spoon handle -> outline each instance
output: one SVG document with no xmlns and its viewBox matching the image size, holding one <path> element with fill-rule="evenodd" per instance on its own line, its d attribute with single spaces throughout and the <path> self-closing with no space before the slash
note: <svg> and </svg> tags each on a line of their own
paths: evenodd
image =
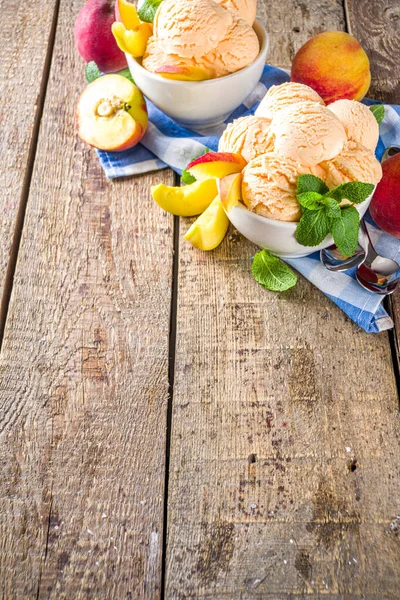
<svg viewBox="0 0 400 600">
<path fill-rule="evenodd" d="M 364 235 L 366 255 L 365 261 L 371 263 L 377 256 L 377 252 L 376 252 L 371 240 L 367 226 L 363 217 L 360 221 L 361 228 Z"/>
</svg>

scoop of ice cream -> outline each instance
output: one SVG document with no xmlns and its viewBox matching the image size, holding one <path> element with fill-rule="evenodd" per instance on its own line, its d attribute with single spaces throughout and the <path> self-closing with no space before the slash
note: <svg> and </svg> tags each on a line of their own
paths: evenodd
<svg viewBox="0 0 400 600">
<path fill-rule="evenodd" d="M 284 221 L 298 221 L 301 216 L 301 209 L 296 197 L 298 175 L 311 172 L 307 168 L 300 165 L 293 160 L 272 152 L 257 157 L 250 161 L 243 170 L 242 187 L 242 197 L 245 204 L 249 209 L 261 215 L 272 219 Z"/>
<path fill-rule="evenodd" d="M 348 141 L 339 154 L 330 160 L 322 162 L 319 166 L 323 169 L 325 175 L 324 178 L 329 188 L 351 181 L 359 181 L 369 183 L 377 184 L 382 177 L 382 168 L 380 163 L 375 157 L 373 152 L 358 142 Z"/>
<path fill-rule="evenodd" d="M 220 5 L 233 14 L 241 18 L 245 21 L 251 26 L 252 26 L 256 17 L 257 0 L 216 0 Z"/>
<path fill-rule="evenodd" d="M 272 86 L 262 100 L 255 113 L 256 116 L 260 116 L 272 119 L 272 118 L 277 112 L 294 104 L 301 102 L 314 102 L 322 105 L 326 105 L 323 100 L 313 89 L 306 85 L 298 83 L 289 82 L 276 86 Z"/>
<path fill-rule="evenodd" d="M 203 59 L 210 63 L 215 69 L 217 73 L 225 74 L 237 71 L 245 67 L 254 61 L 259 53 L 259 42 L 255 31 L 243 20 L 233 15 L 233 22 L 226 35 L 212 52 L 208 53 Z"/>
<path fill-rule="evenodd" d="M 235 120 L 227 126 L 220 139 L 219 144 L 219 150 L 225 152 L 240 153 L 247 162 L 260 155 L 273 150 L 273 146 L 270 133 L 270 120 L 254 116 L 246 116 Z"/>
<path fill-rule="evenodd" d="M 154 34 L 158 41 L 161 49 L 167 54 L 177 55 L 181 57 L 196 58 L 201 57 L 215 49 L 221 40 L 224 40 L 232 25 L 233 15 L 217 3 L 210 0 L 193 0 L 189 2 L 185 0 L 164 0 L 160 5 L 156 13 L 154 21 Z"/>
<path fill-rule="evenodd" d="M 209 78 L 213 78 L 219 76 L 218 74 L 209 61 L 203 61 L 201 58 L 196 60 L 197 59 L 186 57 L 181 57 L 175 54 L 166 54 L 161 48 L 156 38 L 153 35 L 148 41 L 145 53 L 142 60 L 142 66 L 149 71 L 155 73 L 161 68 L 166 67 L 164 66 L 182 68 L 201 67 L 208 72 Z"/>
<path fill-rule="evenodd" d="M 308 102 L 301 102 L 288 107 L 276 113 L 271 122 L 271 131 L 275 137 L 275 150 L 285 156 L 289 157 L 303 165 L 311 167 L 316 165 L 325 160 L 331 159 L 341 151 L 347 139 L 344 127 L 338 118 L 326 107 L 316 103 Z"/>
<path fill-rule="evenodd" d="M 329 105 L 329 109 L 340 119 L 345 129 L 348 139 L 359 143 L 374 152 L 378 142 L 379 136 L 379 126 L 373 114 L 367 106 L 357 101 L 345 99 L 341 99 L 334 102 Z"/>
</svg>

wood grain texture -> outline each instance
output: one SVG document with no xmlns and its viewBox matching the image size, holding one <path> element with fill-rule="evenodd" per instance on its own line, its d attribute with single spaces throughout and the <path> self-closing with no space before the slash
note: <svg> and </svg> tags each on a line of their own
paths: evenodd
<svg viewBox="0 0 400 600">
<path fill-rule="evenodd" d="M 273 294 L 257 285 L 250 274 L 251 258 L 257 249 L 232 230 L 215 253 L 202 253 L 189 246 L 181 236 L 179 266 L 176 364 L 170 465 L 167 552 L 167 598 L 182 600 L 188 598 L 290 600 L 315 597 L 333 600 L 367 600 L 398 599 L 399 584 L 399 488 L 400 428 L 396 388 L 387 333 L 369 336 L 354 325 L 341 311 L 304 279 L 289 293 Z M 337 2 L 264 2 L 261 13 L 271 37 L 271 62 L 288 68 L 293 53 L 304 40 L 289 32 L 290 41 L 282 41 L 283 31 L 290 32 L 298 25 L 300 12 L 303 31 L 344 27 L 343 7 Z M 181 219 L 182 237 L 189 222 Z M 286 15 L 284 24 L 279 23 L 280 15 Z"/>
<path fill-rule="evenodd" d="M 0 325 L 3 320 L 4 302 L 2 303 L 9 259 L 12 251 L 14 234 L 19 215 L 20 206 L 24 201 L 27 174 L 31 167 L 30 158 L 38 116 L 37 111 L 41 94 L 47 52 L 53 17 L 56 5 L 56 0 L 34 0 L 28 3 L 15 0 L 0 0 L 1 21 L 0 26 L 1 45 L 0 50 L 0 90 L 1 94 L 0 123 L 1 130 L 0 143 L 0 152 L 1 156 L 0 171 L 1 214 L 0 221 Z"/>
<path fill-rule="evenodd" d="M 94 151 L 80 142 L 76 135 L 74 114 L 77 97 L 84 86 L 83 63 L 74 50 L 72 30 L 82 0 L 62 0 L 52 65 L 29 200 L 0 362 L 0 598 L 80 599 L 87 598 L 156 599 L 160 596 L 166 415 L 168 396 L 168 348 L 172 263 L 172 218 L 161 212 L 150 197 L 149 185 L 156 180 L 173 183 L 171 171 L 113 182 L 105 180 Z"/>
<path fill-rule="evenodd" d="M 398 66 L 400 62 L 400 40 L 399 36 L 400 0 L 379 0 L 372 2 L 365 0 L 345 0 L 350 32 L 358 38 L 367 52 L 371 62 L 372 84 L 369 96 L 390 103 L 400 104 L 400 76 Z M 396 291 L 389 301 L 395 324 L 395 346 L 398 364 L 400 370 L 400 291 Z"/>
</svg>

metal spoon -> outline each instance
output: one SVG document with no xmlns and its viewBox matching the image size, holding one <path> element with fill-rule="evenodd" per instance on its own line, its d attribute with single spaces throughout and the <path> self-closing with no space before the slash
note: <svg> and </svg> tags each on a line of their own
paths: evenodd
<svg viewBox="0 0 400 600">
<path fill-rule="evenodd" d="M 320 251 L 320 259 L 323 265 L 330 271 L 343 271 L 359 265 L 365 260 L 366 252 L 359 243 L 353 255 L 345 257 L 341 253 L 335 244 L 334 244 Z"/>
<path fill-rule="evenodd" d="M 397 286 L 400 280 L 400 265 L 392 259 L 383 257 L 376 252 L 372 244 L 367 227 L 363 218 L 361 221 L 361 227 L 364 234 L 366 254 L 364 262 L 357 267 L 356 274 L 357 280 L 361 286 L 370 291 L 375 293 L 384 295 L 393 293 Z"/>
</svg>

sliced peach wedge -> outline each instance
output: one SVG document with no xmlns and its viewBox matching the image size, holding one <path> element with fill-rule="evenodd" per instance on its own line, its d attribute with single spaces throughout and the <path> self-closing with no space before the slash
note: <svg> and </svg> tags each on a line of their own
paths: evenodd
<svg viewBox="0 0 400 600">
<path fill-rule="evenodd" d="M 115 15 L 116 21 L 122 22 L 127 30 L 132 30 L 136 29 L 140 26 L 141 22 L 136 9 L 135 5 L 125 0 L 118 0 L 115 4 Z"/>
<path fill-rule="evenodd" d="M 229 225 L 229 220 L 226 215 L 218 194 L 210 205 L 198 218 L 191 226 L 184 237 L 195 247 L 202 250 L 209 251 L 214 249 L 221 243 L 225 236 Z"/>
<path fill-rule="evenodd" d="M 229 174 L 241 172 L 247 163 L 240 154 L 225 152 L 207 152 L 207 153 L 192 161 L 187 167 L 187 171 L 199 181 L 202 181 L 208 178 L 222 178 Z"/>
<path fill-rule="evenodd" d="M 101 150 L 114 151 L 122 151 L 132 147 L 140 141 L 146 130 L 148 119 L 146 104 L 141 92 L 133 83 L 126 78 L 116 74 L 108 74 L 93 81 L 82 94 L 78 102 L 76 113 L 79 136 L 87 143 Z"/>
<path fill-rule="evenodd" d="M 226 212 L 229 213 L 233 207 L 238 205 L 241 199 L 241 195 L 242 173 L 238 173 L 234 174 L 231 174 L 224 177 L 218 181 L 218 185 L 219 195 L 223 206 Z"/>
<path fill-rule="evenodd" d="M 183 217 L 200 215 L 209 206 L 217 194 L 217 184 L 215 179 L 209 179 L 204 181 L 198 181 L 192 184 L 181 187 L 172 187 L 161 184 L 152 187 L 151 191 L 154 201 L 164 210 L 174 215 Z"/>
<path fill-rule="evenodd" d="M 143 56 L 147 45 L 148 40 L 152 34 L 152 24 L 142 22 L 136 30 L 130 30 L 125 27 L 123 23 L 119 22 L 114 22 L 112 25 L 112 32 L 118 46 L 122 51 L 131 55 L 136 58 Z"/>
<path fill-rule="evenodd" d="M 174 80 L 191 81 L 200 81 L 207 80 L 212 78 L 212 73 L 209 71 L 200 67 L 190 65 L 186 66 L 164 65 L 157 68 L 156 73 L 165 78 Z"/>
</svg>

